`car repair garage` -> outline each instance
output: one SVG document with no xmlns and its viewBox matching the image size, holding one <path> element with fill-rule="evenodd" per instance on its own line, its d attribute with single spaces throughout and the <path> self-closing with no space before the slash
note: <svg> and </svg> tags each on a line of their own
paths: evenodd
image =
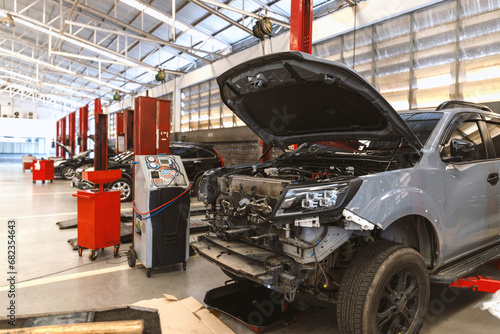
<svg viewBox="0 0 500 334">
<path fill-rule="evenodd" d="M 364 334 L 499 333 L 500 319 L 500 0 L 47 0 L 3 0 L 0 6 L 0 333 L 319 333 Z"/>
</svg>

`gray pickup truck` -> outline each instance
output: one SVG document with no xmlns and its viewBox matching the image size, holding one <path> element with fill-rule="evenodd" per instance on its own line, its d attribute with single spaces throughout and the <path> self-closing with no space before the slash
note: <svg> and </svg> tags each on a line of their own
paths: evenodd
<svg viewBox="0 0 500 334">
<path fill-rule="evenodd" d="M 250 60 L 227 71 L 218 78 L 222 99 L 261 139 L 284 152 L 281 156 L 270 161 L 219 168 L 206 172 L 200 186 L 199 199 L 205 202 L 212 231 L 192 245 L 201 256 L 221 267 L 227 274 L 236 279 L 248 279 L 283 293 L 286 300 L 292 301 L 298 292 L 313 295 L 320 299 L 336 303 L 339 329 L 343 333 L 419 333 L 429 301 L 430 282 L 450 283 L 500 256 L 500 193 L 499 189 L 500 149 L 500 118 L 483 105 L 461 101 L 446 101 L 434 110 L 396 111 L 369 83 L 348 67 L 298 52 L 284 52 Z M 290 144 L 301 144 L 296 150 L 289 151 Z"/>
</svg>

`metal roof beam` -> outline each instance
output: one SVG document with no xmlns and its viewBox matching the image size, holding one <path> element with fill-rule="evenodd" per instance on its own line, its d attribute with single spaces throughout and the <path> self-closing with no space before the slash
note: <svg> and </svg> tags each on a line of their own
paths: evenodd
<svg viewBox="0 0 500 334">
<path fill-rule="evenodd" d="M 107 20 L 119 26 L 123 29 L 127 29 L 135 32 L 136 33 L 157 41 L 158 44 L 173 48 L 190 56 L 198 59 L 206 63 L 210 63 L 210 61 L 193 53 L 194 52 L 199 52 L 223 58 L 226 56 L 220 54 L 211 52 L 182 46 L 166 41 L 140 29 L 134 27 L 125 22 L 120 20 L 104 14 L 92 8 L 82 4 L 79 4 L 78 7 L 82 10 L 86 11 L 101 18 L 103 21 L 98 21 L 101 23 L 106 23 L 104 20 Z M 79 13 L 85 14 L 83 11 Z M 72 4 L 69 0 L 68 2 Z M 54 1 L 56 0 L 49 0 Z"/>
<path fill-rule="evenodd" d="M 213 0 L 199 0 L 205 3 L 221 8 L 233 11 L 234 12 L 241 14 L 258 19 L 262 19 L 264 17 L 255 13 L 242 10 Z M 271 22 L 289 29 L 290 28 L 290 24 L 286 22 L 270 17 L 268 18 Z M 193 1 L 194 0 L 189 0 L 189 1 Z"/>
<path fill-rule="evenodd" d="M 215 15 L 221 18 L 231 24 L 237 27 L 250 34 L 251 35 L 253 35 L 253 31 L 239 23 L 224 15 L 215 9 L 214 9 L 198 0 L 188 0 L 191 2 L 201 7 L 214 15 Z"/>
</svg>

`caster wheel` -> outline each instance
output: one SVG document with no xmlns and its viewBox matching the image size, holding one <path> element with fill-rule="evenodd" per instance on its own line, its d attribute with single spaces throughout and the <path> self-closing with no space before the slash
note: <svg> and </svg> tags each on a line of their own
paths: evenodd
<svg viewBox="0 0 500 334">
<path fill-rule="evenodd" d="M 93 250 L 95 251 L 91 251 L 91 253 L 89 254 L 89 258 L 92 262 L 93 261 L 97 258 L 97 250 Z"/>
<path fill-rule="evenodd" d="M 82 247 L 78 247 L 78 254 L 81 258 L 82 257 L 83 249 Z"/>
<path fill-rule="evenodd" d="M 118 252 L 119 254 L 119 250 L 120 246 L 119 244 L 117 245 L 115 245 L 113 251 L 114 257 L 119 257 Z"/>
<path fill-rule="evenodd" d="M 104 248 L 99 249 L 103 252 L 104 252 Z"/>
<path fill-rule="evenodd" d="M 42 184 L 45 184 L 45 181 L 42 181 Z"/>
<path fill-rule="evenodd" d="M 36 181 L 32 181 L 34 185 L 36 182 Z"/>
<path fill-rule="evenodd" d="M 50 180 L 50 183 L 53 183 L 53 180 Z"/>
<path fill-rule="evenodd" d="M 133 268 L 135 266 L 136 262 L 136 254 L 133 248 L 132 248 L 128 250 L 127 254 L 127 258 L 129 266 L 129 267 Z"/>
<path fill-rule="evenodd" d="M 151 277 L 151 269 L 147 269 L 146 274 L 148 278 Z"/>
<path fill-rule="evenodd" d="M 185 262 L 183 262 L 182 267 L 184 271 L 187 269 L 187 263 Z"/>
</svg>

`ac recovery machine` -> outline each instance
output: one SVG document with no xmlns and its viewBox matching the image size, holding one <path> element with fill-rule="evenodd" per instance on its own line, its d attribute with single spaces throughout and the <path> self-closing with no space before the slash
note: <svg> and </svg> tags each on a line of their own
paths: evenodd
<svg viewBox="0 0 500 334">
<path fill-rule="evenodd" d="M 133 245 L 127 254 L 130 267 L 134 267 L 137 258 L 146 268 L 147 277 L 150 277 L 152 267 L 174 264 L 182 262 L 184 271 L 189 255 L 189 227 L 190 197 L 189 192 L 190 184 L 180 157 L 172 155 L 139 155 L 135 156 L 134 206 Z"/>
</svg>

